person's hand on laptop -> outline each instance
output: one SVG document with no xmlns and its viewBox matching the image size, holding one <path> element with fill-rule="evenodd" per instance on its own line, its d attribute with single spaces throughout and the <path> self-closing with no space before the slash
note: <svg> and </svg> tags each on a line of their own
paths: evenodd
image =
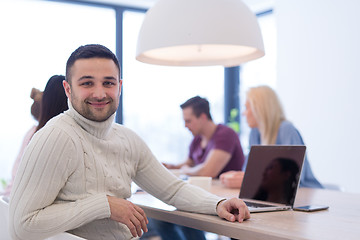
<svg viewBox="0 0 360 240">
<path fill-rule="evenodd" d="M 235 198 L 231 198 L 233 199 L 224 200 L 220 201 L 217 206 L 216 211 L 219 217 L 223 218 L 231 222 L 236 222 L 234 221 L 242 222 L 245 220 L 250 218 L 250 213 L 247 206 L 246 205 L 241 199 Z"/>
</svg>

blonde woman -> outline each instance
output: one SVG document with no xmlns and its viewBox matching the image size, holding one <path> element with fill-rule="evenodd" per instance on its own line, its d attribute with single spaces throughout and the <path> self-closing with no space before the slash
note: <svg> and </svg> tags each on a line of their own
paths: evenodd
<svg viewBox="0 0 360 240">
<path fill-rule="evenodd" d="M 299 132 L 292 123 L 286 120 L 280 101 L 273 89 L 267 86 L 259 86 L 248 89 L 244 113 L 248 124 L 251 129 L 249 140 L 249 145 L 268 145 L 272 144 L 283 145 L 305 145 Z M 322 186 L 313 174 L 307 156 L 305 159 L 300 181 L 300 187 L 322 188 Z M 226 173 L 220 178 L 226 186 L 227 185 L 225 180 L 227 175 Z M 234 176 L 234 172 L 230 175 Z M 230 182 L 229 179 L 226 180 Z"/>
</svg>

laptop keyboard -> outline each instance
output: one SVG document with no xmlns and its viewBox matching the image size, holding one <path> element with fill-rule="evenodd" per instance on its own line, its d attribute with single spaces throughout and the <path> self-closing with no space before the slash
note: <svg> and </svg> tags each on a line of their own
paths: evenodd
<svg viewBox="0 0 360 240">
<path fill-rule="evenodd" d="M 266 204 L 264 204 L 253 202 L 244 201 L 245 204 L 249 207 L 257 208 L 262 207 L 274 207 L 274 205 Z"/>
</svg>

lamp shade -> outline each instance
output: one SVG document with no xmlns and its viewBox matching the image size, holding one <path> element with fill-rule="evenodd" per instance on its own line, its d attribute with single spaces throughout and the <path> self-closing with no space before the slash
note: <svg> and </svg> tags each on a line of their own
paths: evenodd
<svg viewBox="0 0 360 240">
<path fill-rule="evenodd" d="M 264 47 L 261 32 L 256 17 L 246 5 L 240 0 L 158 0 L 153 7 L 148 10 L 140 30 L 137 44 L 136 59 L 142 62 L 159 65 L 178 66 L 203 66 L 222 65 L 227 67 L 236 66 L 242 63 L 264 56 Z"/>
</svg>

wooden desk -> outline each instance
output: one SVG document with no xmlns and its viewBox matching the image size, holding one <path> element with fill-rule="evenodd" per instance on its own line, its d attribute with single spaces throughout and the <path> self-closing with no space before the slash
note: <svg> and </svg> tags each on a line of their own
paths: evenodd
<svg viewBox="0 0 360 240">
<path fill-rule="evenodd" d="M 250 219 L 242 223 L 233 223 L 223 220 L 216 216 L 184 212 L 170 208 L 166 210 L 156 207 L 156 203 L 161 201 L 145 193 L 138 193 L 132 196 L 129 200 L 143 208 L 147 215 L 149 217 L 198 229 L 238 239 L 253 240 L 265 239 L 270 240 L 289 239 L 293 240 L 298 239 L 335 239 L 333 240 L 344 239 L 348 240 L 355 239 L 360 239 L 360 194 L 355 194 L 326 190 L 300 188 L 298 194 L 296 201 L 296 205 L 321 204 L 330 206 L 329 210 L 309 213 L 294 211 L 269 212 L 265 213 L 253 213 Z M 238 196 L 238 190 L 223 188 L 218 181 L 214 181 L 211 192 L 220 196 L 229 198 Z"/>
</svg>

